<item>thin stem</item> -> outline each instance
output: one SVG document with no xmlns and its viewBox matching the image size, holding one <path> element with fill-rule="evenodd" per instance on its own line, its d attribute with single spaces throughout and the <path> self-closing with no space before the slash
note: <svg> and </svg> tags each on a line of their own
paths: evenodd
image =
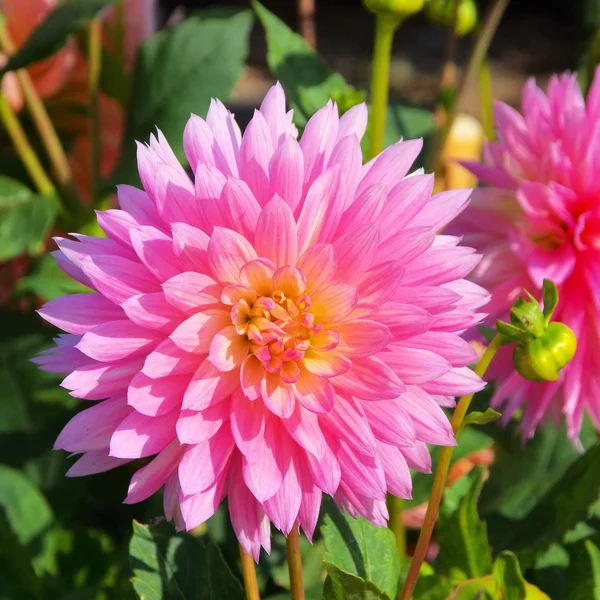
<svg viewBox="0 0 600 600">
<path fill-rule="evenodd" d="M 245 552 L 245 551 L 240 544 L 239 549 L 241 561 L 243 579 L 247 600 L 260 600 L 260 596 L 256 574 L 255 564 L 252 556 Z"/>
<path fill-rule="evenodd" d="M 40 193 L 45 195 L 52 194 L 55 190 L 51 181 L 47 175 L 36 154 L 32 148 L 20 123 L 16 115 L 10 106 L 4 95 L 0 94 L 0 118 L 4 125 L 26 170 Z"/>
<path fill-rule="evenodd" d="M 302 560 L 299 542 L 299 533 L 298 528 L 295 524 L 287 537 L 286 541 L 287 557 L 290 580 L 290 584 L 291 600 L 304 600 L 305 598 L 302 570 Z"/>
<path fill-rule="evenodd" d="M 467 85 L 479 70 L 481 65 L 487 54 L 490 44 L 505 11 L 507 7 L 509 0 L 494 0 L 492 5 L 485 18 L 480 30 L 464 74 L 461 79 L 457 87 L 456 98 L 454 105 L 454 110 L 451 111 L 447 120 L 444 126 L 440 132 L 439 139 L 434 156 L 433 167 L 434 172 L 439 172 L 440 167 L 442 160 L 443 149 L 447 138 L 451 129 L 457 110 L 461 105 L 465 95 Z"/>
<path fill-rule="evenodd" d="M 391 55 L 394 34 L 402 19 L 397 15 L 390 13 L 378 13 L 375 17 L 375 37 L 372 66 L 371 95 L 371 123 L 370 156 L 375 156 L 383 149 L 384 141 L 385 123 L 388 101 Z"/>
<path fill-rule="evenodd" d="M 315 11 L 315 0 L 297 0 L 297 5 L 299 28 L 300 33 L 304 39 L 311 47 L 316 48 L 316 42 Z"/>
<path fill-rule="evenodd" d="M 395 534 L 396 544 L 400 557 L 404 557 L 406 554 L 406 531 L 402 517 L 402 514 L 404 506 L 404 499 L 388 494 L 387 499 L 387 505 L 389 516 L 388 528 Z"/>
<path fill-rule="evenodd" d="M 398 596 L 398 600 L 410 600 L 429 546 L 446 482 L 454 447 L 448 446 L 442 448 L 434 477 L 431 494 L 429 499 L 426 513 L 410 568 L 402 590 Z M 480 377 L 484 375 L 491 361 L 500 347 L 503 337 L 499 333 L 492 340 L 475 368 L 475 373 Z M 474 394 L 470 394 L 460 398 L 451 421 L 452 428 L 456 437 L 460 433 L 464 419 Z"/>
<path fill-rule="evenodd" d="M 101 69 L 102 49 L 101 43 L 102 33 L 102 23 L 100 19 L 95 19 L 89 24 L 88 45 L 88 78 L 89 100 L 89 110 L 91 145 L 91 194 L 94 199 L 98 193 L 100 177 L 100 120 L 98 99 L 99 97 L 99 85 Z"/>
<path fill-rule="evenodd" d="M 479 73 L 479 92 L 481 119 L 485 136 L 490 141 L 495 138 L 495 131 L 493 115 L 493 102 L 492 81 L 489 63 L 486 57 L 482 62 Z"/>
</svg>

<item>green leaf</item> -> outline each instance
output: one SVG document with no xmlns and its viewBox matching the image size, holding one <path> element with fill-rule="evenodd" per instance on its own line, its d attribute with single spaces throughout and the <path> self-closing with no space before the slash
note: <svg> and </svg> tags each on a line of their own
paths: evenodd
<svg viewBox="0 0 600 600">
<path fill-rule="evenodd" d="M 54 540 L 46 534 L 53 524 L 54 519 L 52 511 L 45 498 L 32 483 L 18 471 L 4 465 L 0 465 L 0 506 L 4 509 L 7 522 L 21 544 L 26 550 L 33 562 L 33 567 L 38 574 L 55 571 L 55 547 Z"/>
<path fill-rule="evenodd" d="M 332 503 L 328 503 L 322 531 L 326 552 L 323 560 L 331 581 L 326 588 L 326 598 L 344 597 L 356 599 L 395 598 L 398 591 L 401 569 L 400 562 L 393 533 L 385 527 L 377 527 L 361 517 L 354 519 L 338 510 Z M 339 596 L 340 587 L 344 592 L 345 596 Z"/>
<path fill-rule="evenodd" d="M 554 542 L 560 542 L 566 533 L 580 521 L 585 519 L 592 504 L 599 499 L 600 489 L 598 483 L 600 479 L 600 444 L 595 446 L 578 459 L 522 521 L 517 522 L 502 518 L 488 519 L 493 536 L 494 547 L 500 549 L 509 548 L 516 553 L 521 563 L 525 568 L 533 564 L 536 556 L 544 551 Z"/>
<path fill-rule="evenodd" d="M 242 72 L 248 49 L 248 38 L 253 19 L 252 12 L 248 10 L 241 11 L 208 9 L 198 15 L 187 19 L 173 28 L 163 31 L 146 41 L 141 47 L 138 54 L 137 66 L 121 160 L 115 175 L 110 179 L 120 183 L 127 182 L 134 183 L 138 181 L 136 165 L 136 149 L 134 140 L 146 141 L 156 127 L 160 128 L 180 160 L 185 160 L 182 138 L 183 129 L 191 113 L 206 115 L 212 97 L 227 100 Z"/>
<path fill-rule="evenodd" d="M 570 583 L 570 587 L 567 600 L 600 600 L 600 550 L 596 544 L 591 540 L 583 540 L 569 547 L 570 560 L 567 572 L 567 579 Z"/>
<path fill-rule="evenodd" d="M 91 292 L 91 290 L 82 284 L 73 279 L 60 268 L 52 255 L 46 254 L 39 259 L 29 274 L 19 280 L 15 289 L 15 294 L 31 294 L 42 300 L 47 301 L 67 294 Z"/>
<path fill-rule="evenodd" d="M 139 598 L 143 600 L 241 600 L 244 596 L 242 585 L 225 562 L 218 547 L 204 538 L 192 536 L 184 533 L 176 534 L 172 525 L 164 521 L 156 525 L 145 525 L 133 521 L 133 535 L 129 548 L 131 567 L 134 573 L 133 586 Z"/>
<path fill-rule="evenodd" d="M 549 322 L 556 307 L 559 301 L 558 291 L 556 285 L 551 280 L 545 279 L 543 281 L 543 300 L 544 304 L 543 313 L 547 323 Z"/>
<path fill-rule="evenodd" d="M 71 0 L 57 6 L 38 26 L 30 35 L 25 42 L 11 58 L 0 72 L 0 75 L 6 72 L 23 68 L 33 63 L 44 59 L 55 53 L 66 43 L 68 36 L 93 18 L 105 7 L 111 4 L 116 0 Z"/>
<path fill-rule="evenodd" d="M 44 249 L 44 244 L 46 236 L 56 218 L 59 206 L 56 198 L 36 194 L 18 181 L 0 175 L 0 261 L 6 261 L 27 252 L 33 255 L 39 255 Z"/>
<path fill-rule="evenodd" d="M 287 99 L 294 110 L 295 121 L 303 127 L 310 117 L 318 110 L 327 104 L 330 99 L 351 94 L 353 88 L 349 86 L 341 75 L 332 71 L 319 54 L 299 35 L 295 33 L 282 21 L 257 1 L 253 0 L 251 4 L 266 32 L 267 46 L 267 62 L 270 69 L 286 90 Z"/>
<path fill-rule="evenodd" d="M 497 585 L 503 592 L 503 600 L 525 600 L 526 596 L 526 582 L 522 575 L 518 560 L 514 554 L 510 552 L 503 552 L 497 558 L 493 566 L 493 574 Z"/>
<path fill-rule="evenodd" d="M 478 517 L 477 504 L 483 484 L 483 468 L 477 467 L 466 476 L 458 480 L 453 488 L 468 485 L 468 490 L 456 507 L 452 495 L 452 487 L 445 495 L 440 511 L 438 530 L 438 542 L 440 546 L 439 560 L 442 571 L 448 573 L 458 570 L 468 577 L 480 577 L 490 573 L 492 565 L 492 556 L 488 541 L 486 524 Z"/>
<path fill-rule="evenodd" d="M 558 430 L 550 424 L 538 428 L 535 436 L 524 445 L 517 424 L 511 423 L 505 430 L 495 427 L 486 429 L 486 433 L 492 434 L 496 440 L 496 458 L 490 470 L 490 475 L 483 490 L 480 505 L 482 514 L 487 516 L 494 512 L 512 519 L 519 519 L 524 517 L 559 479 L 580 455 L 566 436 L 564 425 Z M 584 420 L 580 436 L 581 442 L 584 448 L 589 448 L 597 438 L 595 428 L 588 420 Z M 490 538 L 495 537 L 490 523 Z"/>
<path fill-rule="evenodd" d="M 473 411 L 467 414 L 463 421 L 462 426 L 463 428 L 472 425 L 483 425 L 491 423 L 497 420 L 501 417 L 501 413 L 498 412 L 488 407 L 484 412 L 478 411 Z"/>
</svg>

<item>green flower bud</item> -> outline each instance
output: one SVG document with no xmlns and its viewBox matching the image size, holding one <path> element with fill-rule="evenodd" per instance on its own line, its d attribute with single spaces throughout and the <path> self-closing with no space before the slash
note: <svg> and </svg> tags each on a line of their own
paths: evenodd
<svg viewBox="0 0 600 600">
<path fill-rule="evenodd" d="M 425 12 L 430 21 L 436 26 L 444 28 L 451 28 L 454 22 L 456 7 L 456 2 L 459 2 L 458 13 L 456 16 L 456 22 L 455 31 L 458 36 L 464 36 L 471 32 L 477 24 L 477 8 L 475 0 L 428 0 L 425 8 Z"/>
<path fill-rule="evenodd" d="M 571 361 L 576 351 L 577 341 L 573 331 L 563 323 L 557 322 L 551 322 L 542 336 L 523 345 L 517 345 L 513 353 L 513 361 L 516 369 L 524 378 L 534 381 L 556 381 L 559 377 L 559 371 Z"/>
<path fill-rule="evenodd" d="M 517 371 L 526 379 L 534 381 L 556 381 L 559 377 L 559 371 L 571 361 L 576 351 L 577 341 L 573 332 L 566 324 L 549 321 L 558 303 L 558 292 L 555 285 L 549 280 L 544 280 L 543 287 L 544 311 L 539 303 L 529 292 L 525 292 L 529 299 L 518 298 L 510 310 L 510 324 L 497 320 L 496 328 L 498 333 L 504 336 L 506 343 L 517 343 L 513 355 L 513 362 Z"/>
<path fill-rule="evenodd" d="M 425 0 L 363 0 L 364 6 L 370 11 L 376 14 L 386 13 L 390 13 L 404 18 L 419 12 L 423 8 Z"/>
</svg>

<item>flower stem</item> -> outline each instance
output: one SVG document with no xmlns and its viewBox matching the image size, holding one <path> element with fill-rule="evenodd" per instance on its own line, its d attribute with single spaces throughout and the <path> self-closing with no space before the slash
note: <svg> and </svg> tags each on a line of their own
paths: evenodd
<svg viewBox="0 0 600 600">
<path fill-rule="evenodd" d="M 4 95 L 0 94 L 0 119 L 4 125 L 26 170 L 40 193 L 47 195 L 52 194 L 55 190 L 52 183 L 31 146 L 21 125 L 16 115 L 10 106 Z"/>
<path fill-rule="evenodd" d="M 247 600 L 260 600 L 259 590 L 257 580 L 254 560 L 240 545 L 239 549 L 241 561 L 243 579 Z"/>
<path fill-rule="evenodd" d="M 297 6 L 299 29 L 300 33 L 304 39 L 311 47 L 316 48 L 316 32 L 314 14 L 315 16 L 315 0 L 297 0 Z"/>
<path fill-rule="evenodd" d="M 431 492 L 423 525 L 405 583 L 399 595 L 397 600 L 410 600 L 415 586 L 432 536 L 448 474 L 454 446 L 447 446 L 442 448 L 438 464 L 435 473 Z M 497 334 L 492 340 L 475 368 L 475 373 L 481 377 L 485 374 L 488 367 L 499 348 L 503 339 L 503 335 Z M 451 420 L 452 428 L 456 437 L 461 432 L 464 419 L 474 394 L 470 394 L 460 398 Z"/>
<path fill-rule="evenodd" d="M 509 0 L 494 0 L 485 18 L 478 35 L 466 69 L 457 87 L 456 95 L 453 110 L 449 112 L 448 117 L 444 126 L 440 131 L 435 151 L 433 162 L 433 169 L 434 173 L 438 173 L 441 167 L 442 161 L 443 150 L 457 112 L 457 108 L 461 106 L 468 84 L 478 72 L 487 54 L 490 44 L 505 11 L 507 7 Z"/>
<path fill-rule="evenodd" d="M 292 529 L 287 537 L 286 542 L 288 567 L 290 578 L 290 584 L 291 600 L 304 600 L 305 598 L 302 570 L 302 561 L 299 540 L 299 532 L 296 524 Z"/>
<path fill-rule="evenodd" d="M 90 137 L 91 141 L 91 194 L 93 198 L 97 198 L 100 178 L 100 123 L 98 97 L 99 97 L 99 85 L 101 69 L 102 48 L 101 44 L 102 30 L 102 23 L 100 19 L 95 19 L 90 22 L 88 37 L 88 79 L 89 101 Z"/>
<path fill-rule="evenodd" d="M 394 33 L 402 21 L 400 16 L 390 13 L 378 13 L 375 17 L 375 37 L 372 66 L 371 95 L 371 124 L 370 157 L 377 155 L 383 148 L 386 116 L 388 101 L 391 55 Z"/>
<path fill-rule="evenodd" d="M 29 74 L 24 68 L 15 72 L 21 87 L 24 99 L 50 160 L 63 197 L 76 212 L 81 212 L 82 207 L 73 184 L 71 169 L 65 152 L 53 124 Z M 0 48 L 9 56 L 15 52 L 15 47 L 3 23 L 0 22 Z"/>
<path fill-rule="evenodd" d="M 479 93 L 481 117 L 484 133 L 488 141 L 492 141 L 495 137 L 495 131 L 493 115 L 493 104 L 492 81 L 490 68 L 488 59 L 484 59 L 480 67 L 479 76 Z"/>
<path fill-rule="evenodd" d="M 404 499 L 388 494 L 387 499 L 387 505 L 389 516 L 388 528 L 394 533 L 399 556 L 402 558 L 406 555 L 406 532 L 403 521 L 402 515 L 404 504 Z"/>
</svg>

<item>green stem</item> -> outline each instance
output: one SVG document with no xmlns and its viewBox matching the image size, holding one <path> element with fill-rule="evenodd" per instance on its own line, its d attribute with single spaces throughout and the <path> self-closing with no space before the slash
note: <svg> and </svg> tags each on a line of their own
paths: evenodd
<svg viewBox="0 0 600 600">
<path fill-rule="evenodd" d="M 299 542 L 299 535 L 298 526 L 294 525 L 286 540 L 287 560 L 290 579 L 290 586 L 291 600 L 305 600 L 305 596 L 302 569 L 302 560 Z"/>
<path fill-rule="evenodd" d="M 442 448 L 436 469 L 426 513 L 409 571 L 403 587 L 397 600 L 410 600 L 429 546 L 446 483 L 454 447 L 447 446 Z M 481 378 L 485 373 L 501 344 L 503 339 L 503 335 L 497 334 L 490 343 L 474 370 Z M 452 427 L 456 438 L 462 429 L 464 418 L 467 412 L 474 394 L 470 394 L 460 398 L 451 420 Z"/>
<path fill-rule="evenodd" d="M 402 559 L 406 554 L 406 531 L 402 516 L 404 505 L 404 499 L 388 494 L 387 499 L 387 505 L 389 517 L 388 527 L 394 534 L 399 555 Z"/>
<path fill-rule="evenodd" d="M 239 548 L 244 585 L 247 600 L 260 600 L 259 590 L 257 580 L 255 564 L 252 556 L 245 552 L 245 551 L 240 544 Z"/>
<path fill-rule="evenodd" d="M 95 200 L 99 191 L 101 154 L 100 143 L 100 124 L 99 105 L 98 101 L 99 95 L 99 86 L 101 69 L 102 47 L 102 23 L 100 19 L 95 19 L 89 24 L 88 45 L 88 78 L 89 100 L 89 111 L 91 146 L 91 163 L 90 167 L 91 181 L 91 195 Z"/>
<path fill-rule="evenodd" d="M 481 117 L 484 133 L 488 141 L 492 141 L 495 137 L 495 130 L 493 114 L 493 102 L 492 81 L 489 63 L 487 58 L 482 61 L 479 72 L 479 92 Z"/>
<path fill-rule="evenodd" d="M 10 106 L 4 95 L 0 94 L 0 118 L 16 150 L 18 155 L 39 192 L 45 195 L 49 195 L 54 193 L 55 189 L 52 183 L 31 146 L 21 125 L 16 115 Z"/>
<path fill-rule="evenodd" d="M 371 123 L 370 158 L 376 155 L 383 149 L 384 141 L 385 123 L 388 101 L 390 69 L 392 45 L 395 31 L 403 20 L 400 16 L 389 13 L 378 13 L 375 17 L 375 37 L 372 67 L 371 94 Z"/>
</svg>

